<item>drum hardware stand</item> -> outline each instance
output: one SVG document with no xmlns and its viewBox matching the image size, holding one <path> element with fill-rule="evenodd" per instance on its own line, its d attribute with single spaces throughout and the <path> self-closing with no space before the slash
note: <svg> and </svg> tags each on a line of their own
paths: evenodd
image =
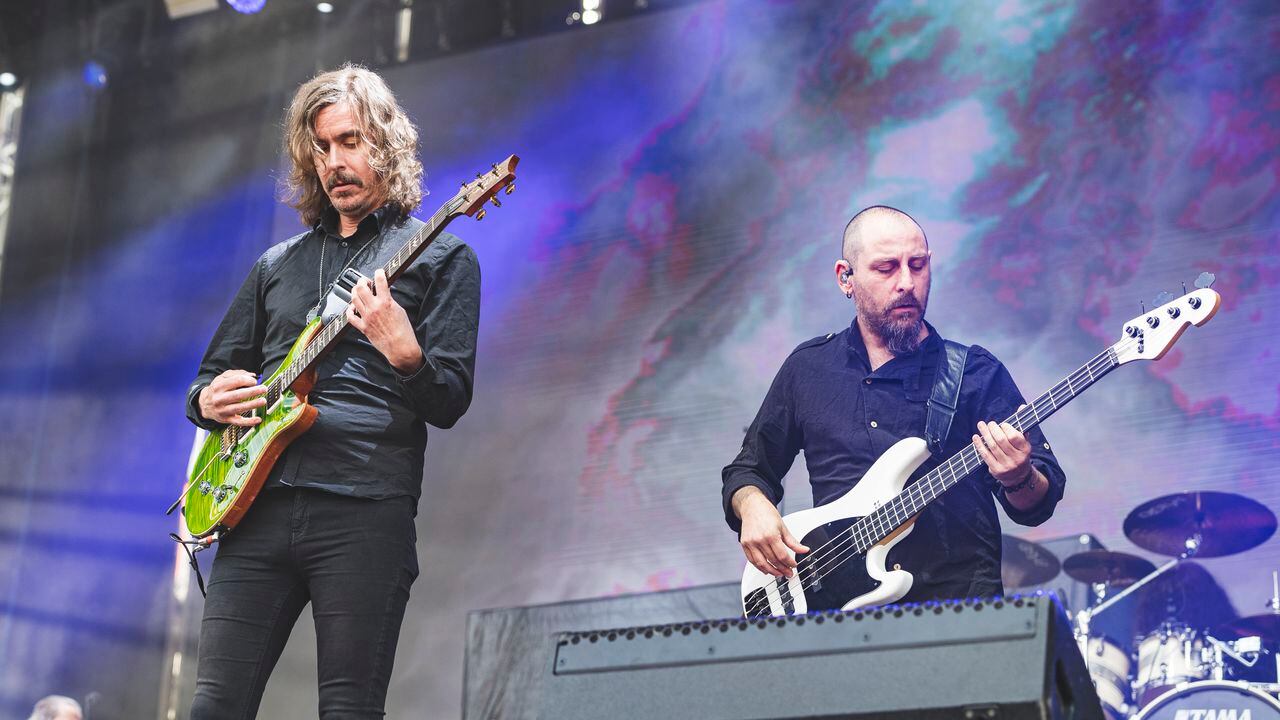
<svg viewBox="0 0 1280 720">
<path fill-rule="evenodd" d="M 1201 545 L 1202 538 L 1198 531 L 1185 541 L 1185 551 L 1112 597 L 1091 608 L 1084 608 L 1077 613 L 1075 619 L 1077 627 L 1076 631 L 1077 637 L 1089 638 L 1089 628 L 1092 617 L 1102 613 L 1120 601 L 1166 572 L 1172 569 L 1184 561 L 1194 556 Z"/>
<path fill-rule="evenodd" d="M 1223 641 L 1206 633 L 1202 636 L 1214 647 L 1213 668 L 1213 680 L 1224 680 L 1225 669 L 1226 665 L 1223 661 L 1224 653 L 1232 658 L 1248 669 L 1256 665 L 1261 656 L 1261 637 L 1255 636 L 1247 637 L 1232 641 Z"/>
</svg>

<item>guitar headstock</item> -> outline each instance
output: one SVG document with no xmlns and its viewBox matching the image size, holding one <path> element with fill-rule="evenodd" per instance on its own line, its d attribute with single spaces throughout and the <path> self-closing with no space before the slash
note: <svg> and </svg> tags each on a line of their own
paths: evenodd
<svg viewBox="0 0 1280 720">
<path fill-rule="evenodd" d="M 1190 325 L 1201 326 L 1214 316 L 1220 306 L 1221 296 L 1206 286 L 1159 305 L 1154 309 L 1130 320 L 1124 324 L 1121 340 L 1111 346 L 1118 364 L 1139 360 L 1156 360 L 1163 356 Z"/>
<path fill-rule="evenodd" d="M 500 207 L 501 203 L 496 196 L 501 190 L 510 195 L 514 190 L 515 168 L 519 160 L 518 156 L 512 155 L 500 163 L 493 165 L 490 171 L 477 174 L 476 179 L 462 185 L 455 198 L 458 204 L 454 210 L 456 214 L 474 215 L 478 221 L 485 216 L 485 203 L 490 202 L 496 207 Z"/>
</svg>

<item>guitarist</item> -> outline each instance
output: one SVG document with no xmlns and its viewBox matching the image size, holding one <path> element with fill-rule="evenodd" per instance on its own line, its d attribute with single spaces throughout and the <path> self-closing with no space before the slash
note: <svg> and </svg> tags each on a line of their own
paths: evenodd
<svg viewBox="0 0 1280 720">
<path fill-rule="evenodd" d="M 302 609 L 311 602 L 317 637 L 320 718 L 382 718 L 399 632 L 411 585 L 418 574 L 414 517 L 422 483 L 427 423 L 446 429 L 458 421 L 471 402 L 480 294 L 479 266 L 474 252 L 454 236 L 441 234 L 390 289 L 382 270 L 356 287 L 347 313 L 353 327 L 318 364 L 317 382 L 308 399 L 320 411 L 315 425 L 288 447 L 240 524 L 221 541 L 211 573 L 201 630 L 192 720 L 254 718 L 269 676 Z M 260 377 L 269 376 L 281 363 L 331 282 L 348 266 L 367 274 L 380 267 L 423 223 L 409 216 L 422 198 L 417 132 L 382 79 L 367 69 L 349 65 L 313 78 L 298 90 L 285 116 L 284 147 L 292 165 L 285 185 L 307 231 L 267 250 L 254 265 L 215 333 L 188 394 L 187 414 L 194 423 L 211 430 L 260 422 L 241 413 L 265 406 Z"/>
<path fill-rule="evenodd" d="M 802 343 L 784 362 L 746 435 L 740 454 L 722 471 L 722 497 L 727 523 L 740 534 L 740 543 L 749 562 L 764 573 L 789 578 L 797 564 L 789 553 L 810 550 L 787 531 L 776 507 L 783 494 L 782 480 L 799 451 L 804 451 L 815 507 L 836 499 L 852 488 L 883 452 L 904 436 L 924 437 L 928 401 L 944 355 L 942 339 L 924 319 L 930 291 L 930 252 L 923 230 L 906 212 L 877 205 L 859 212 L 847 225 L 835 274 L 840 291 L 856 302 L 856 318 L 847 330 Z M 1049 518 L 1063 493 L 1066 478 L 1038 427 L 1025 435 L 998 421 L 1010 416 L 1024 400 L 1006 368 L 985 349 L 972 345 L 964 362 L 957 409 L 942 455 L 935 452 L 920 470 L 921 474 L 972 442 L 988 467 L 953 487 L 921 513 L 914 530 L 897 546 L 916 562 L 904 567 L 916 577 L 903 602 L 1001 594 L 1001 537 L 995 500 L 1017 524 L 1038 525 Z"/>
</svg>

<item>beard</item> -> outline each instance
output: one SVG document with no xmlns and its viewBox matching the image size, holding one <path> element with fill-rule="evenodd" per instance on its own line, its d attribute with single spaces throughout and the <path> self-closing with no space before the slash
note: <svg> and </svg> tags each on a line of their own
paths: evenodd
<svg viewBox="0 0 1280 720">
<path fill-rule="evenodd" d="M 926 304 L 912 293 L 895 299 L 888 307 L 880 308 L 868 299 L 855 296 L 858 300 L 859 315 L 869 329 L 881 339 L 893 355 L 899 356 L 915 352 L 921 346 Z M 918 309 L 916 317 L 900 318 L 894 317 L 894 311 L 905 307 Z"/>
<path fill-rule="evenodd" d="M 338 172 L 329 178 L 325 185 L 325 192 L 334 208 L 342 214 L 349 215 L 366 215 L 374 210 L 381 204 L 373 192 L 366 193 L 362 196 L 358 194 L 349 194 L 342 196 L 334 196 L 332 192 L 336 186 L 345 184 L 361 190 L 366 189 L 366 183 L 358 176 L 352 173 Z"/>
</svg>

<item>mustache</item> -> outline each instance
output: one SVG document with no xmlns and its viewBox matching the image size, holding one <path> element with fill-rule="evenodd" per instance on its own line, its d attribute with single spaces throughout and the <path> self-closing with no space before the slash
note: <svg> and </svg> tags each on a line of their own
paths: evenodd
<svg viewBox="0 0 1280 720">
<path fill-rule="evenodd" d="M 363 182 L 356 176 L 339 172 L 331 176 L 326 183 L 326 189 L 331 190 L 339 184 L 347 184 L 354 185 L 358 187 L 363 187 Z"/>
<path fill-rule="evenodd" d="M 904 308 L 914 308 L 919 309 L 921 308 L 921 304 L 917 298 L 913 294 L 907 296 L 896 302 L 887 309 L 886 312 L 890 312 L 895 309 Z"/>
</svg>

